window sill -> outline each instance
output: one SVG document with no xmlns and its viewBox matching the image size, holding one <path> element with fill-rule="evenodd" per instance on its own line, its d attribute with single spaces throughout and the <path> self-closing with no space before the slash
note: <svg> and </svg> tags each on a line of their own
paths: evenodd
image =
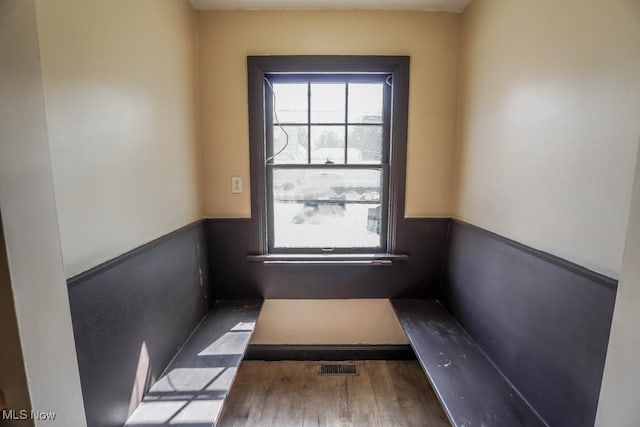
<svg viewBox="0 0 640 427">
<path fill-rule="evenodd" d="M 390 265 L 394 262 L 401 262 L 409 260 L 409 256 L 404 254 L 389 254 L 385 253 L 363 254 L 288 254 L 248 255 L 246 259 L 250 262 L 255 262 L 272 265 L 337 265 L 341 266 L 350 265 L 370 265 L 381 266 Z"/>
</svg>

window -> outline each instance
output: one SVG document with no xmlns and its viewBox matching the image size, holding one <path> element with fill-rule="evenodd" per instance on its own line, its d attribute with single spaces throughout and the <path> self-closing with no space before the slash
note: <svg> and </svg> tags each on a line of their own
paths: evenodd
<svg viewBox="0 0 640 427">
<path fill-rule="evenodd" d="M 334 252 L 339 250 L 386 251 L 386 233 L 387 191 L 389 110 L 390 86 L 390 75 L 288 75 L 266 74 L 265 79 L 266 159 L 267 223 L 269 251 L 313 251 Z"/>
<path fill-rule="evenodd" d="M 404 57 L 248 57 L 249 76 L 251 160 L 252 170 L 252 213 L 258 224 L 258 232 L 264 254 L 291 253 L 394 253 L 395 220 L 403 216 L 406 139 L 406 114 L 408 79 L 408 58 Z"/>
</svg>

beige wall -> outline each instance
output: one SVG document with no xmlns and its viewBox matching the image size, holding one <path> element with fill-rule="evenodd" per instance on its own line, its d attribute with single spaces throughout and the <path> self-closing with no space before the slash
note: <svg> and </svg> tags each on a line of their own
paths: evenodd
<svg viewBox="0 0 640 427">
<path fill-rule="evenodd" d="M 380 299 L 362 299 L 358 300 L 265 300 L 252 340 L 252 344 L 407 344 L 408 340 L 398 321 L 388 300 Z"/>
<path fill-rule="evenodd" d="M 196 14 L 186 1 L 178 0 L 55 0 L 38 0 L 36 4 L 44 89 L 56 196 L 66 275 L 72 276 L 202 217 L 202 207 L 200 201 L 197 84 L 197 49 Z"/>
<path fill-rule="evenodd" d="M 35 6 L 33 0 L 0 0 L 0 122 L 0 206 L 11 286 L 31 402 L 34 409 L 57 412 L 55 421 L 35 421 L 36 426 L 59 427 L 82 427 L 86 425 L 66 284 L 63 269 L 50 160 L 39 56 Z M 0 346 L 3 350 L 8 343 L 2 341 Z M 16 397 L 13 390 L 8 398 Z M 7 294 L 3 291 L 2 302 Z M 3 323 L 0 328 L 9 327 Z"/>
<path fill-rule="evenodd" d="M 474 0 L 463 14 L 462 33 L 459 139 L 455 215 L 462 219 L 616 278 L 620 269 L 629 208 L 636 149 L 640 126 L 640 3 L 636 0 L 587 0 L 512 2 L 493 0 Z"/>
<path fill-rule="evenodd" d="M 640 409 L 637 390 L 640 379 L 640 370 L 637 365 L 640 358 L 640 335 L 637 330 L 640 323 L 640 264 L 640 151 L 637 160 L 636 173 L 630 218 L 627 232 L 623 263 L 618 290 L 606 362 L 596 420 L 596 427 L 636 427 L 640 422 Z"/>
<path fill-rule="evenodd" d="M 408 147 L 406 216 L 438 216 L 450 214 L 452 149 L 455 129 L 455 103 L 459 18 L 458 14 L 410 12 L 319 11 L 309 12 L 276 11 L 252 11 L 248 12 L 199 12 L 200 25 L 201 101 L 205 180 L 205 212 L 208 217 L 250 217 L 248 119 L 246 65 L 246 55 L 289 54 L 356 54 L 411 55 Z M 243 176 L 245 189 L 244 194 L 232 194 L 230 188 L 231 176 Z"/>
</svg>

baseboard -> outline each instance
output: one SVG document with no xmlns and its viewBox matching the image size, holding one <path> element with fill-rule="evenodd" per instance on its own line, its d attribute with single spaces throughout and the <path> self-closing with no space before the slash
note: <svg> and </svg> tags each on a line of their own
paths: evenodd
<svg viewBox="0 0 640 427">
<path fill-rule="evenodd" d="M 245 360 L 280 361 L 286 360 L 293 361 L 334 361 L 357 360 L 416 360 L 415 354 L 409 345 L 287 345 L 274 345 L 250 344 L 245 355 Z"/>
</svg>

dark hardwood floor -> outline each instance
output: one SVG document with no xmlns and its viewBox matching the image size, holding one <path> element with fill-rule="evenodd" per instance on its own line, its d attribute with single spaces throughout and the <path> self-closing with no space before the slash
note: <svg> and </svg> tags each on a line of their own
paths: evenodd
<svg viewBox="0 0 640 427">
<path fill-rule="evenodd" d="M 326 363 L 355 363 L 358 369 L 358 375 L 318 375 L 320 362 L 278 362 L 244 361 L 229 396 L 219 426 L 230 427 L 250 426 L 257 427 L 341 426 L 416 427 L 445 427 L 450 425 L 422 370 L 416 361 L 378 361 L 332 362 Z"/>
</svg>

